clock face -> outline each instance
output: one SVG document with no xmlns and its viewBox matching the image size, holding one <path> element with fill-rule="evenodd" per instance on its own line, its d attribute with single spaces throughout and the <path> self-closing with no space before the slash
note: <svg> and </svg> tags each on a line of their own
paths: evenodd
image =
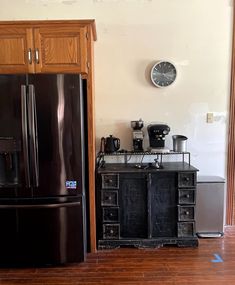
<svg viewBox="0 0 235 285">
<path fill-rule="evenodd" d="M 151 79 L 154 85 L 158 87 L 166 87 L 170 85 L 175 81 L 177 73 L 175 66 L 170 62 L 166 61 L 160 61 L 153 66 L 151 72 Z"/>
</svg>

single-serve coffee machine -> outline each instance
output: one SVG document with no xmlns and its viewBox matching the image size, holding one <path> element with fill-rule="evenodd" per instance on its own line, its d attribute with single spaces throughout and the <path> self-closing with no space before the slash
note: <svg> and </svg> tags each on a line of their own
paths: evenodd
<svg viewBox="0 0 235 285">
<path fill-rule="evenodd" d="M 144 123 L 142 119 L 137 120 L 139 121 L 131 121 L 131 126 L 133 130 L 133 151 L 138 152 L 142 152 L 143 150 L 143 142 L 144 134 L 142 130 L 141 131 L 142 127 L 143 129 Z"/>
<path fill-rule="evenodd" d="M 149 150 L 152 152 L 169 152 L 169 149 L 165 148 L 165 137 L 170 131 L 170 127 L 167 125 L 162 123 L 158 123 L 156 124 L 152 124 L 148 125 L 147 129 L 149 137 Z"/>
</svg>

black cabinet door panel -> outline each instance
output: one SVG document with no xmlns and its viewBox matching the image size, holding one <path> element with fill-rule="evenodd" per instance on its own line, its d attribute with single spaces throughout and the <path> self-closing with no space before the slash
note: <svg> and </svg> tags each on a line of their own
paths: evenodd
<svg viewBox="0 0 235 285">
<path fill-rule="evenodd" d="M 160 173 L 152 174 L 151 179 L 150 193 L 151 197 L 151 209 L 150 213 L 151 217 L 151 231 L 152 237 L 175 237 L 177 233 L 176 225 L 177 215 L 177 207 L 176 209 L 177 201 L 177 187 L 176 189 L 177 181 L 177 174 L 174 172 Z"/>
<path fill-rule="evenodd" d="M 120 189 L 119 202 L 121 211 L 120 214 L 120 226 L 121 224 L 120 234 L 121 238 L 143 238 L 147 237 L 147 184 L 145 176 L 142 174 L 135 175 L 137 174 L 127 173 L 129 174 L 120 174 Z"/>
</svg>

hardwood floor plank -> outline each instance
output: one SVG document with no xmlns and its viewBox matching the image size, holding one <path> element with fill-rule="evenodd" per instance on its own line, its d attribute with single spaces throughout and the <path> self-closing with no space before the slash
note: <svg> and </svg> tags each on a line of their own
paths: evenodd
<svg viewBox="0 0 235 285">
<path fill-rule="evenodd" d="M 96 284 L 109 285 L 176 285 L 220 285 L 222 284 L 235 285 L 235 227 L 227 227 L 225 231 L 224 237 L 212 239 L 200 239 L 199 248 L 180 248 L 172 246 L 153 249 L 146 249 L 124 248 L 109 250 L 98 251 L 97 253 L 88 254 L 87 260 L 83 263 L 52 267 L 32 268 L 0 268 L 0 285 L 84 285 L 92 285 Z"/>
</svg>

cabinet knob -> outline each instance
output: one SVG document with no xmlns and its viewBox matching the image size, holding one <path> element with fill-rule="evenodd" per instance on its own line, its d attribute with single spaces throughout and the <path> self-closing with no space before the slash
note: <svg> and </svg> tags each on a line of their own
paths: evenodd
<svg viewBox="0 0 235 285">
<path fill-rule="evenodd" d="M 113 234 L 115 232 L 112 230 L 110 230 L 110 234 Z"/>
<path fill-rule="evenodd" d="M 184 177 L 184 180 L 188 182 L 190 180 L 189 177 Z"/>
<path fill-rule="evenodd" d="M 190 195 L 188 194 L 185 195 L 186 198 L 190 198 Z"/>
<path fill-rule="evenodd" d="M 185 215 L 189 215 L 189 211 L 185 211 Z"/>
<path fill-rule="evenodd" d="M 105 200 L 111 200 L 113 198 L 111 196 L 107 196 L 106 195 Z"/>
<path fill-rule="evenodd" d="M 113 213 L 108 214 L 110 215 L 111 218 L 113 215 Z"/>
</svg>

